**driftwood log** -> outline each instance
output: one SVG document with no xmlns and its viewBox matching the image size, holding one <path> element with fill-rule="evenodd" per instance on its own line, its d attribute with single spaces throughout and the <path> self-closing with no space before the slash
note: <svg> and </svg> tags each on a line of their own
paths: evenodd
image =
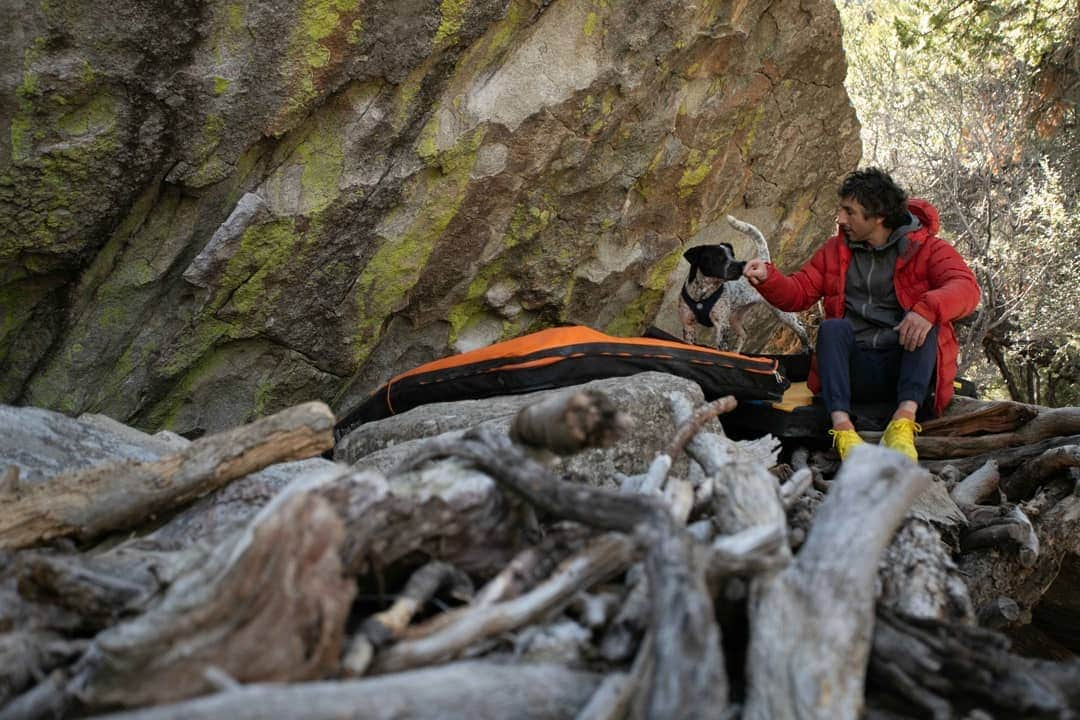
<svg viewBox="0 0 1080 720">
<path fill-rule="evenodd" d="M 0 516 L 0 548 L 20 548 L 68 534 L 86 540 L 108 531 L 132 528 L 232 481 L 274 463 L 316 455 L 331 447 L 334 416 L 323 403 L 307 403 L 236 429 L 200 440 L 177 453 L 157 461 L 122 463 L 79 470 L 54 478 L 49 482 L 24 487 L 9 477 L 3 489 L 5 510 Z"/>
<path fill-rule="evenodd" d="M 362 718 L 366 720 L 392 720 L 398 718 L 421 720 L 501 720 L 505 718 L 520 718 L 524 720 L 552 720 L 572 717 L 587 701 L 599 684 L 599 675 L 550 665 L 524 666 L 492 662 L 461 662 L 439 667 L 358 680 L 287 685 L 250 685 L 185 703 L 104 717 L 113 720 L 217 720 L 221 718 L 260 720 L 270 717 L 289 717 L 310 720 L 337 720 L 341 718 Z"/>
</svg>

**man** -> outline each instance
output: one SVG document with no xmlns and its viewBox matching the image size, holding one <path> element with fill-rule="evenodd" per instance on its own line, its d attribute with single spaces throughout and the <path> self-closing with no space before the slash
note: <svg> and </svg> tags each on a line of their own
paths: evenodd
<svg viewBox="0 0 1080 720">
<path fill-rule="evenodd" d="M 852 401 L 895 401 L 896 408 L 880 442 L 918 461 L 913 438 L 921 429 L 916 423 L 917 412 L 939 415 L 952 397 L 959 348 L 951 322 L 972 313 L 980 300 L 980 290 L 971 269 L 951 246 L 936 236 L 940 224 L 937 210 L 925 200 L 909 199 L 888 174 L 874 167 L 849 173 L 838 190 L 837 231 L 800 270 L 788 277 L 763 260 L 748 261 L 743 273 L 769 303 L 784 311 L 803 311 L 822 298 L 825 316 L 818 333 L 815 361 L 808 379 L 809 388 L 822 396 L 832 424 L 833 442 L 842 459 L 863 440 L 856 431 L 850 415 Z"/>
</svg>

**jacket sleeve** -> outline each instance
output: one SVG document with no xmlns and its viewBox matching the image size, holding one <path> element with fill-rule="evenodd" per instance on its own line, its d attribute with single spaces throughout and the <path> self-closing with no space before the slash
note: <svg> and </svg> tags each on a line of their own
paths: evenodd
<svg viewBox="0 0 1080 720">
<path fill-rule="evenodd" d="M 803 311 L 810 307 L 822 297 L 826 272 L 825 247 L 824 245 L 801 268 L 790 276 L 786 276 L 770 263 L 768 265 L 768 276 L 756 288 L 766 301 L 781 310 L 792 312 Z"/>
<path fill-rule="evenodd" d="M 981 292 L 974 274 L 959 253 L 947 243 L 938 239 L 932 246 L 927 268 L 927 280 L 930 288 L 916 303 L 912 309 L 935 324 L 954 321 L 968 315 L 976 308 L 980 300 Z"/>
</svg>

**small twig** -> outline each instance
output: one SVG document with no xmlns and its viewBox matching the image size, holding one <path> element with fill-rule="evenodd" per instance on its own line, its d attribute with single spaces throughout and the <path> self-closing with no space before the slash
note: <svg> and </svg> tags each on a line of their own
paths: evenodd
<svg viewBox="0 0 1080 720">
<path fill-rule="evenodd" d="M 431 561 L 413 573 L 402 592 L 395 600 L 389 609 L 376 614 L 365 620 L 361 627 L 361 632 L 378 648 L 399 637 L 422 607 L 443 587 L 450 587 L 452 595 L 464 601 L 473 595 L 472 584 L 468 576 L 450 564 L 437 561 Z"/>
<path fill-rule="evenodd" d="M 528 593 L 513 600 L 487 607 L 473 609 L 465 613 L 453 624 L 425 638 L 398 643 L 375 657 L 374 668 L 375 673 L 397 672 L 451 659 L 477 641 L 503 633 L 530 623 L 565 606 L 576 593 L 625 570 L 634 553 L 633 542 L 624 535 L 606 534 L 598 538 L 582 552 L 564 563 L 551 578 Z"/>
<path fill-rule="evenodd" d="M 782 503 L 786 509 L 790 509 L 795 503 L 812 485 L 814 478 L 813 472 L 808 468 L 804 468 L 799 470 L 780 487 L 780 498 Z"/>
<path fill-rule="evenodd" d="M 724 396 L 698 408 L 692 415 L 678 430 L 664 453 L 674 460 L 682 452 L 686 445 L 704 426 L 708 421 L 735 409 L 737 402 L 733 396 Z"/>
</svg>

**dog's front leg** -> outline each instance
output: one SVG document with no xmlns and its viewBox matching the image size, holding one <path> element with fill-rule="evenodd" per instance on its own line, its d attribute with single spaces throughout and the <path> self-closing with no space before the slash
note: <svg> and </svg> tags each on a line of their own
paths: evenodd
<svg viewBox="0 0 1080 720">
<path fill-rule="evenodd" d="M 734 347 L 734 352 L 741 353 L 745 345 L 748 335 L 743 322 L 745 316 L 750 306 L 743 306 L 732 311 L 730 315 L 730 325 L 736 339 Z"/>
<path fill-rule="evenodd" d="M 715 345 L 718 350 L 728 350 L 728 340 L 731 327 L 732 308 L 730 300 L 727 298 L 725 293 L 716 303 L 710 311 L 710 319 L 716 331 L 715 338 Z"/>
<path fill-rule="evenodd" d="M 692 345 L 696 343 L 697 319 L 692 309 L 688 306 L 684 300 L 680 299 L 678 308 L 680 321 L 682 326 L 682 336 L 685 343 Z"/>
</svg>

